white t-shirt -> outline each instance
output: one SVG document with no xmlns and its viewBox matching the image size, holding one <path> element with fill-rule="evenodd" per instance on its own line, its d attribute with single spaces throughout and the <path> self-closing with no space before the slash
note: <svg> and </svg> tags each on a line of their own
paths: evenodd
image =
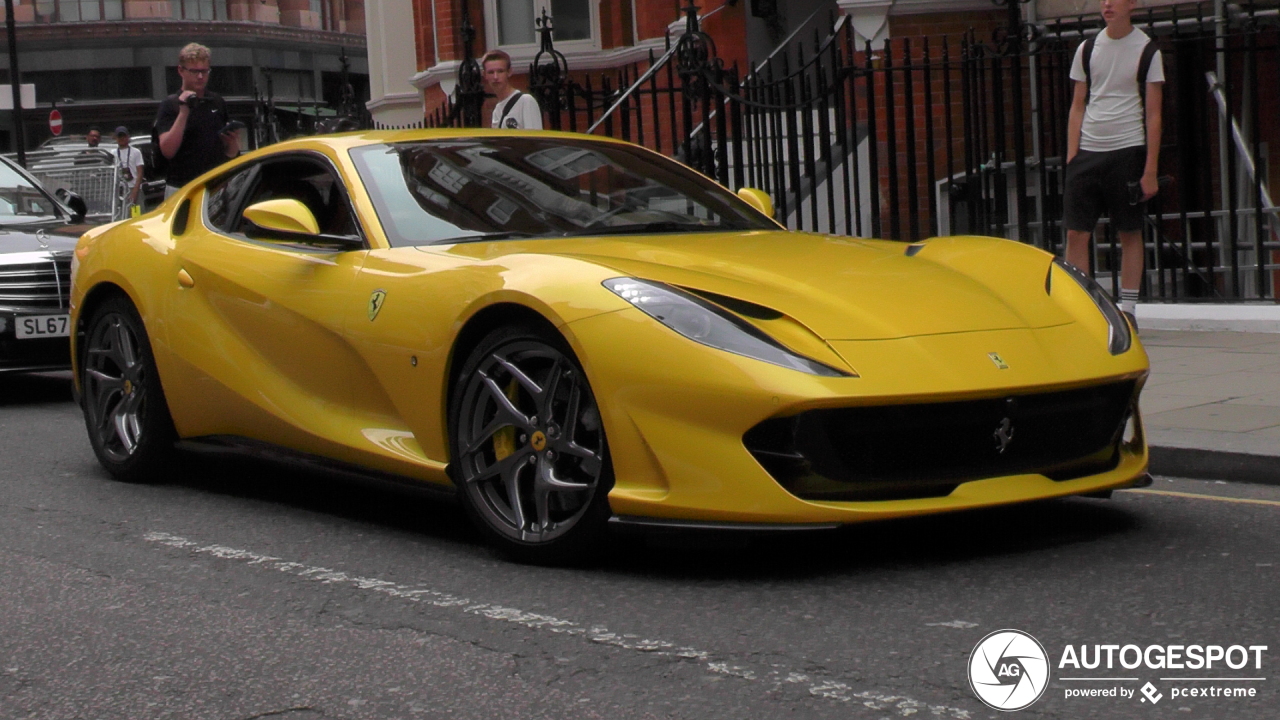
<svg viewBox="0 0 1280 720">
<path fill-rule="evenodd" d="M 1138 89 L 1137 75 L 1143 51 L 1150 38 L 1136 27 L 1122 39 L 1112 39 L 1105 30 L 1099 32 L 1091 57 L 1091 89 L 1081 130 L 1080 149 L 1097 152 L 1107 152 L 1146 144 L 1145 121 L 1142 102 Z M 1161 83 L 1165 81 L 1161 53 L 1156 51 L 1147 74 L 1146 83 Z M 1070 74 L 1071 79 L 1078 82 L 1086 82 L 1082 59 L 1084 42 L 1076 50 Z"/>
<path fill-rule="evenodd" d="M 536 99 L 527 93 L 516 91 L 519 96 L 510 112 L 503 118 L 505 108 L 512 98 L 510 96 L 498 101 L 492 113 L 491 128 L 542 130 L 542 114 Z"/>
<path fill-rule="evenodd" d="M 140 150 L 131 146 L 126 148 L 115 148 L 115 155 L 118 172 L 118 177 L 121 183 L 131 187 L 137 179 L 142 176 L 144 163 L 144 159 Z"/>
</svg>

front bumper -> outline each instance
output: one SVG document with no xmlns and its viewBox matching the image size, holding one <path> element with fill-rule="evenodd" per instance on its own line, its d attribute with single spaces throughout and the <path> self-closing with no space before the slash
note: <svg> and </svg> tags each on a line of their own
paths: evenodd
<svg viewBox="0 0 1280 720">
<path fill-rule="evenodd" d="M 770 475 L 792 494 L 803 499 L 819 501 L 857 501 L 944 497 L 967 481 L 1022 474 L 1039 474 L 1056 481 L 1076 479 L 1115 469 L 1120 460 L 1122 436 L 1131 414 L 1136 412 L 1136 381 L 1124 381 L 1051 392 L 997 396 L 956 402 L 877 405 L 810 410 L 789 417 L 769 419 L 746 432 L 743 443 Z"/>
<path fill-rule="evenodd" d="M 699 346 L 667 330 L 636 311 L 626 310 L 570 323 L 566 334 L 586 369 L 605 419 L 616 482 L 608 498 L 615 516 L 653 521 L 803 525 L 844 524 L 1093 493 L 1130 486 L 1147 472 L 1148 455 L 1135 400 L 1149 369 L 1141 346 L 1115 358 L 1082 331 L 1065 326 L 1041 330 L 1006 330 L 861 343 L 857 348 L 837 347 L 862 377 L 821 378 Z M 922 494 L 897 492 L 824 496 L 788 488 L 751 453 L 744 439 L 759 424 L 811 413 L 972 402 L 1004 408 L 1008 398 L 1080 391 L 1110 386 L 1100 402 L 1075 411 L 1084 418 L 1101 406 L 1107 416 L 1083 442 L 1065 442 L 1066 452 L 1018 458 L 989 471 L 980 465 L 961 468 L 964 452 L 941 463 L 919 463 L 922 484 L 943 486 Z M 1051 438 L 1062 418 L 1028 412 L 1012 416 L 1014 438 Z M 962 432 L 993 452 L 1002 417 L 981 420 Z M 878 448 L 880 469 L 916 462 L 919 448 Z M 993 350 L 1018 361 L 1002 371 L 987 358 Z M 1079 427 L 1062 423 L 1061 437 L 1069 438 Z"/>
<path fill-rule="evenodd" d="M 39 338 L 17 339 L 15 329 L 17 317 L 28 315 L 59 314 L 59 310 L 22 311 L 0 310 L 0 373 L 23 372 L 54 371 L 71 369 L 69 337 Z"/>
<path fill-rule="evenodd" d="M 0 254 L 0 372 L 18 372 L 62 370 L 71 368 L 69 337 L 17 337 L 18 319 L 23 317 L 69 315 L 69 304 L 72 250 L 41 250 L 40 251 Z"/>
</svg>

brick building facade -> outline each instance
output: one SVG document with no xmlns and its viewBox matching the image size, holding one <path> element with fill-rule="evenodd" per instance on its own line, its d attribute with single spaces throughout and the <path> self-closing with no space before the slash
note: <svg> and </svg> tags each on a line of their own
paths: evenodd
<svg viewBox="0 0 1280 720">
<path fill-rule="evenodd" d="M 365 0 L 371 63 L 371 110 L 376 121 L 386 124 L 414 123 L 441 104 L 456 86 L 458 65 L 463 56 L 462 17 L 465 11 L 476 32 L 472 53 L 477 57 L 494 46 L 508 51 L 514 59 L 514 84 L 522 87 L 527 69 L 538 49 L 532 21 L 545 8 L 550 14 L 553 2 L 545 0 Z M 877 43 L 894 36 L 942 33 L 974 26 L 986 31 L 1005 20 L 1005 12 L 986 0 L 795 0 L 785 3 L 774 0 L 702 1 L 702 29 L 715 40 L 717 54 L 727 65 L 756 63 L 792 34 L 803 37 L 836 13 L 849 14 L 861 36 Z M 663 49 L 667 36 L 677 37 L 683 28 L 681 1 L 645 2 L 638 0 L 556 0 L 562 17 L 553 19 L 557 29 L 556 45 L 575 74 L 601 71 L 644 60 L 650 49 Z M 1070 4 L 1076 0 L 1041 0 L 1041 5 Z"/>
</svg>

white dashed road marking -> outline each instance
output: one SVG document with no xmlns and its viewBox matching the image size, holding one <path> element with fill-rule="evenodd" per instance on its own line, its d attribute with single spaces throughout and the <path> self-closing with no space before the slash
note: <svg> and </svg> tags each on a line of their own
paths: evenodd
<svg viewBox="0 0 1280 720">
<path fill-rule="evenodd" d="M 704 664 L 709 672 L 738 678 L 750 682 L 765 682 L 807 685 L 810 695 L 847 703 L 857 703 L 874 710 L 894 712 L 904 718 L 925 712 L 936 718 L 971 719 L 970 711 L 942 705 L 933 705 L 907 697 L 871 691 L 855 691 L 846 683 L 817 679 L 776 666 L 768 670 L 740 666 L 714 659 L 709 652 L 661 640 L 647 639 L 634 634 L 620 634 L 601 626 L 586 626 L 577 622 L 488 603 L 481 603 L 428 588 L 407 586 L 389 581 L 352 575 L 341 571 L 308 565 L 217 544 L 205 545 L 166 532 L 148 532 L 142 537 L 149 541 L 195 553 L 231 560 L 325 583 L 343 585 L 400 599 L 458 611 L 491 619 L 520 625 L 535 630 L 582 637 L 591 642 L 643 653 L 692 660 Z M 937 623 L 949 626 L 953 623 Z"/>
</svg>

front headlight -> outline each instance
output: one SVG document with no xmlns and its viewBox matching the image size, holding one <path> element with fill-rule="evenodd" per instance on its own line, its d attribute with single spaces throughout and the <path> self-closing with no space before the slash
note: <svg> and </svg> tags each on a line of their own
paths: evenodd
<svg viewBox="0 0 1280 720">
<path fill-rule="evenodd" d="M 1128 351 L 1133 343 L 1130 326 L 1123 314 L 1103 288 L 1092 278 L 1073 265 L 1060 258 L 1055 258 L 1054 262 L 1069 275 L 1076 280 L 1091 298 L 1108 322 L 1109 328 L 1109 337 L 1108 348 L 1111 354 L 1118 355 Z"/>
<path fill-rule="evenodd" d="M 603 282 L 604 286 L 648 315 L 686 338 L 711 347 L 776 365 L 815 375 L 830 377 L 846 377 L 850 374 L 791 352 L 753 326 L 712 304 L 697 297 L 661 283 L 631 278 L 614 278 Z"/>
</svg>

